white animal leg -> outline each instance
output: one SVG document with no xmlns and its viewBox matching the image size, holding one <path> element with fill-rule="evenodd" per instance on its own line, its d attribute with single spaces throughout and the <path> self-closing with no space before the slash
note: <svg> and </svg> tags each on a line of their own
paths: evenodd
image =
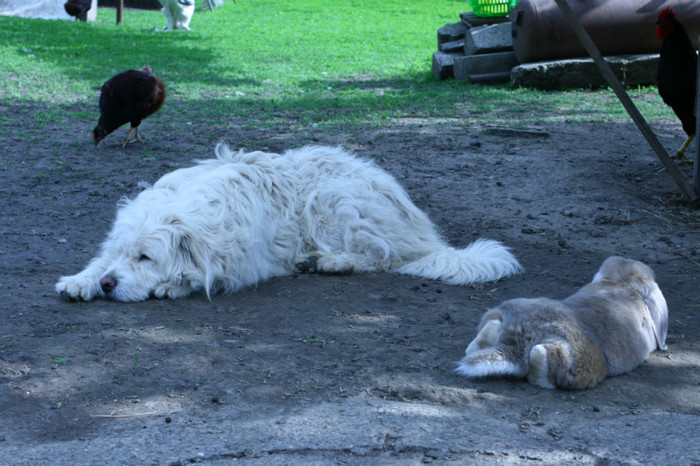
<svg viewBox="0 0 700 466">
<path fill-rule="evenodd" d="M 555 385 L 549 376 L 550 366 L 547 351 L 547 347 L 543 344 L 538 344 L 531 349 L 529 357 L 529 367 L 528 380 L 531 384 L 548 389 L 554 389 Z"/>
<path fill-rule="evenodd" d="M 509 375 L 523 378 L 526 374 L 526 370 L 520 359 L 512 348 L 498 344 L 501 334 L 503 325 L 501 320 L 493 319 L 486 322 L 478 334 L 465 350 L 465 356 L 460 362 L 456 372 L 467 377 L 478 377 L 502 375 Z"/>
<path fill-rule="evenodd" d="M 471 343 L 468 346 L 465 351 L 465 356 L 476 351 L 489 347 L 494 346 L 497 341 L 502 328 L 502 321 L 493 319 L 495 320 L 490 320 L 483 326 L 481 330 Z"/>
<path fill-rule="evenodd" d="M 368 272 L 372 272 L 377 270 L 377 266 L 367 257 L 363 255 L 347 252 L 341 252 L 323 253 L 315 252 L 306 257 L 297 258 L 294 262 L 296 268 L 303 272 L 312 273 L 339 274 L 346 274 Z"/>
<path fill-rule="evenodd" d="M 83 271 L 76 275 L 61 277 L 57 283 L 55 289 L 64 299 L 88 301 L 103 295 L 100 283 L 100 280 L 112 261 L 104 256 L 99 256 L 92 261 Z"/>
</svg>

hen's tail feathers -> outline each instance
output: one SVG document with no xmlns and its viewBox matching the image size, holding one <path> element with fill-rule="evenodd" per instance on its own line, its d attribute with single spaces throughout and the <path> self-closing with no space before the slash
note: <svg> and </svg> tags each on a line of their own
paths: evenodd
<svg viewBox="0 0 700 466">
<path fill-rule="evenodd" d="M 527 369 L 523 364 L 518 362 L 517 358 L 507 348 L 501 347 L 493 347 L 473 352 L 465 356 L 459 363 L 456 372 L 461 375 L 472 378 L 492 376 L 507 376 L 524 377 L 527 373 Z"/>
<path fill-rule="evenodd" d="M 464 285 L 476 282 L 483 282 L 494 281 L 520 272 L 522 268 L 515 257 L 509 252 L 508 248 L 496 241 L 484 239 L 480 239 L 463 249 L 457 249 L 450 247 L 446 247 L 422 257 L 397 269 L 399 273 L 418 276 L 442 281 L 449 284 Z"/>
</svg>

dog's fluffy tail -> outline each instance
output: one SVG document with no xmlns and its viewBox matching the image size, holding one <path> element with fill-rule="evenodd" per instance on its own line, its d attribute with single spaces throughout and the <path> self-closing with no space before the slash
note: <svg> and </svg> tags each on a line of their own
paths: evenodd
<svg viewBox="0 0 700 466">
<path fill-rule="evenodd" d="M 512 352 L 509 348 L 503 347 L 493 347 L 480 350 L 467 354 L 459 363 L 456 372 L 461 375 L 472 378 L 492 376 L 505 376 L 524 377 L 527 373 L 527 369 Z"/>
<path fill-rule="evenodd" d="M 450 247 L 445 247 L 398 268 L 397 272 L 409 275 L 414 275 L 442 281 L 449 284 L 462 285 L 478 282 L 494 281 L 504 277 L 516 274 L 522 269 L 516 258 L 500 242 L 484 239 L 480 239 L 463 249 L 457 249 Z"/>
</svg>

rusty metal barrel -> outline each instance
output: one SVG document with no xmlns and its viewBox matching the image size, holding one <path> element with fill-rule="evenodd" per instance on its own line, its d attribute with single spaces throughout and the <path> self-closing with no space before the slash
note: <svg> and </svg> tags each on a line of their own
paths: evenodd
<svg viewBox="0 0 700 466">
<path fill-rule="evenodd" d="M 669 6 L 676 12 L 676 17 L 685 27 L 693 44 L 697 50 L 700 31 L 700 1 L 696 0 L 567 0 L 584 27 L 603 55 L 621 55 L 659 53 L 661 42 L 655 35 L 655 23 L 659 13 Z M 587 53 L 569 26 L 565 17 L 561 12 L 555 0 L 521 0 L 509 13 L 512 22 L 513 48 L 518 61 L 522 63 L 581 57 L 587 57 Z"/>
</svg>

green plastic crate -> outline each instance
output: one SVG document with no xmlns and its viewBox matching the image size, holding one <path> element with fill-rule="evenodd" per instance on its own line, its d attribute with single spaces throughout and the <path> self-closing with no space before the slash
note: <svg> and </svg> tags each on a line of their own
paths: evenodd
<svg viewBox="0 0 700 466">
<path fill-rule="evenodd" d="M 499 17 L 506 16 L 512 8 L 516 5 L 518 0 L 469 0 L 469 4 L 476 15 L 482 17 Z"/>
</svg>

